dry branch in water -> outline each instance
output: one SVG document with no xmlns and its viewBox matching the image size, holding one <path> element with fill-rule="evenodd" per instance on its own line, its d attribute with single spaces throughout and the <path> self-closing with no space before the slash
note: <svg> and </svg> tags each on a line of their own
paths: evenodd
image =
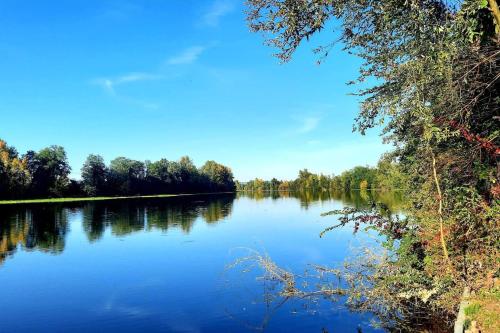
<svg viewBox="0 0 500 333">
<path fill-rule="evenodd" d="M 447 326 L 443 314 L 437 314 L 430 301 L 438 291 L 438 288 L 426 289 L 416 285 L 410 288 L 406 288 L 393 277 L 401 273 L 397 269 L 386 252 L 378 254 L 367 248 L 363 249 L 357 256 L 350 261 L 345 262 L 344 267 L 339 269 L 316 265 L 309 265 L 310 269 L 301 276 L 281 267 L 267 254 L 263 254 L 253 249 L 243 248 L 248 254 L 237 259 L 226 267 L 231 270 L 240 269 L 244 274 L 256 270 L 263 274 L 257 277 L 257 281 L 273 286 L 264 288 L 266 294 L 264 299 L 271 300 L 281 299 L 276 308 L 293 299 L 297 299 L 315 303 L 320 299 L 324 299 L 334 302 L 339 301 L 339 297 L 344 297 L 346 306 L 352 311 L 359 312 L 369 312 L 375 314 L 376 318 L 372 323 L 375 327 L 391 329 L 397 328 L 406 331 L 417 328 L 417 332 L 427 328 L 437 318 L 441 318 L 440 324 Z M 441 331 L 434 326 L 437 332 Z"/>
<path fill-rule="evenodd" d="M 337 279 L 340 275 L 340 271 L 320 266 L 310 265 L 317 274 L 312 275 L 308 272 L 301 276 L 291 272 L 277 265 L 268 254 L 264 254 L 252 249 L 244 248 L 248 253 L 248 255 L 237 259 L 232 263 L 227 266 L 227 269 L 235 269 L 239 266 L 244 274 L 254 269 L 260 269 L 263 275 L 256 279 L 265 283 L 274 283 L 278 285 L 277 292 L 277 296 L 285 298 L 298 298 L 303 299 L 320 296 L 327 297 L 332 297 L 342 295 L 346 295 L 346 290 L 339 287 L 335 287 L 329 284 L 325 286 L 324 281 L 319 289 L 314 287 L 311 291 L 310 282 L 311 278 L 323 278 L 326 274 L 334 275 Z"/>
</svg>

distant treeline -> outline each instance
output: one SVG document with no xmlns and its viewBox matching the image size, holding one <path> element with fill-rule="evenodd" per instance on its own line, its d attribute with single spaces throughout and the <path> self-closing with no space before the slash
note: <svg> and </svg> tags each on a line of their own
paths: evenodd
<svg viewBox="0 0 500 333">
<path fill-rule="evenodd" d="M 357 190 L 380 189 L 385 190 L 402 189 L 405 185 L 405 180 L 399 169 L 398 164 L 387 157 L 383 157 L 379 162 L 377 167 L 357 166 L 336 176 L 332 176 L 321 174 L 315 174 L 310 172 L 306 169 L 299 171 L 298 177 L 294 180 L 279 180 L 274 178 L 269 181 L 262 180 L 257 178 L 245 183 L 236 182 L 237 191 L 301 191 L 305 190 L 320 191 L 344 191 Z"/>
<path fill-rule="evenodd" d="M 133 160 L 125 157 L 117 157 L 107 166 L 100 155 L 89 155 L 81 169 L 81 180 L 69 179 L 71 171 L 64 148 L 60 146 L 50 146 L 37 152 L 29 151 L 21 156 L 14 147 L 9 147 L 5 141 L 0 140 L 0 199 L 12 199 L 83 196 L 153 195 L 151 194 L 234 191 L 235 185 L 231 169 L 214 161 L 207 161 L 201 168 L 197 168 L 189 157 L 185 156 L 178 161 L 170 161 L 164 158 L 154 162 Z"/>
</svg>

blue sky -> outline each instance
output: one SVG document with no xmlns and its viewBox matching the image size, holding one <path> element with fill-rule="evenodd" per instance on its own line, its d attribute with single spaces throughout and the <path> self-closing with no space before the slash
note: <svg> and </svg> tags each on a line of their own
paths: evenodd
<svg viewBox="0 0 500 333">
<path fill-rule="evenodd" d="M 242 1 L 222 0 L 128 0 L 77 0 L 73 1 L 1 0 L 0 5 L 0 137 L 23 153 L 29 149 L 37 150 L 56 143 L 65 147 L 73 170 L 72 176 L 78 178 L 80 168 L 88 153 L 99 153 L 108 161 L 120 155 L 140 160 L 165 158 L 175 160 L 184 155 L 190 155 L 198 166 L 210 159 L 231 166 L 237 179 L 244 181 L 256 177 L 294 178 L 302 167 L 327 174 L 337 173 L 356 165 L 375 165 L 381 153 L 388 150 L 374 130 L 364 137 L 352 131 L 352 124 L 358 110 L 358 98 L 347 95 L 354 90 L 344 84 L 356 76 L 360 60 L 337 50 L 319 67 L 312 49 L 334 36 L 328 31 L 301 46 L 290 63 L 280 64 L 269 47 L 264 46 L 262 36 L 248 32 Z"/>
</svg>

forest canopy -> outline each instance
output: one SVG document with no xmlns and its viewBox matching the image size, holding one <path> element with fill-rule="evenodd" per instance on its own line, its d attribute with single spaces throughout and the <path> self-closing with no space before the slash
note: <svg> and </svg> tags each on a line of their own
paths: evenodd
<svg viewBox="0 0 500 333">
<path fill-rule="evenodd" d="M 107 167 L 102 156 L 92 154 L 87 157 L 81 169 L 81 180 L 77 181 L 69 178 L 71 170 L 64 147 L 58 146 L 51 146 L 36 152 L 31 150 L 20 156 L 15 148 L 0 139 L 0 199 L 48 198 L 70 196 L 123 196 L 180 193 L 234 191 L 235 185 L 232 172 L 230 168 L 214 161 L 207 161 L 201 168 L 197 168 L 188 156 L 184 156 L 178 161 L 170 161 L 164 158 L 157 161 L 139 161 L 123 157 L 116 157 Z"/>
<path fill-rule="evenodd" d="M 340 175 L 332 175 L 316 174 L 311 172 L 307 169 L 300 170 L 297 178 L 293 180 L 280 180 L 273 178 L 270 180 L 264 180 L 259 178 L 246 182 L 236 182 L 236 188 L 240 191 L 340 191 L 363 190 L 398 191 L 404 190 L 406 185 L 406 180 L 397 163 L 391 160 L 389 156 L 384 156 L 379 162 L 376 167 L 362 166 L 357 166 L 351 169 L 343 171 Z"/>
</svg>

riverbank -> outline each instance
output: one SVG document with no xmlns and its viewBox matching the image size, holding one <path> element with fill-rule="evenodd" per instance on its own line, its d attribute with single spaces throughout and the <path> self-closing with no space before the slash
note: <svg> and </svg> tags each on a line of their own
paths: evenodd
<svg viewBox="0 0 500 333">
<path fill-rule="evenodd" d="M 191 193 L 169 194 L 150 195 L 136 196 L 101 197 L 89 197 L 67 198 L 53 198 L 39 199 L 17 200 L 6 200 L 0 201 L 0 205 L 30 204 L 47 203 L 60 203 L 75 202 L 98 201 L 120 200 L 133 199 L 144 199 L 167 198 L 180 197 L 193 196 L 206 195 L 221 194 L 225 194 L 236 193 L 234 192 L 209 192 L 205 193 Z"/>
</svg>

